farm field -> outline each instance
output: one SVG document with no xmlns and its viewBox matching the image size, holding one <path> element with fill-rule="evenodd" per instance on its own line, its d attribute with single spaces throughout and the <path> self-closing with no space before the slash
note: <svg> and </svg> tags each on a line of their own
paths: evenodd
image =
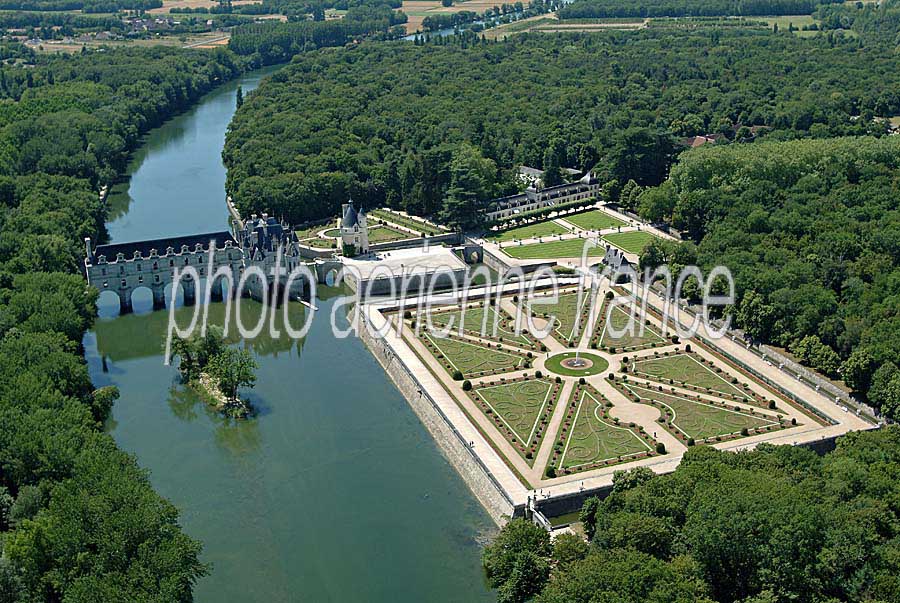
<svg viewBox="0 0 900 603">
<path fill-rule="evenodd" d="M 634 325 L 634 334 L 626 333 L 620 337 L 613 337 L 610 331 L 610 327 L 616 331 L 624 331 L 631 320 L 629 313 L 618 306 L 613 306 L 605 317 L 600 345 L 604 347 L 611 347 L 620 348 L 624 351 L 630 351 L 664 343 L 667 341 L 653 328 L 649 325 L 643 324 L 638 320 Z"/>
<path fill-rule="evenodd" d="M 633 370 L 636 375 L 645 376 L 652 379 L 666 381 L 670 379 L 678 383 L 683 383 L 699 387 L 716 393 L 746 398 L 746 393 L 712 370 L 704 365 L 688 354 L 678 354 L 676 355 L 636 360 L 633 365 Z"/>
<path fill-rule="evenodd" d="M 524 367 L 525 357 L 515 353 L 503 350 L 489 348 L 456 338 L 439 338 L 426 333 L 423 338 L 432 344 L 435 349 L 428 348 L 439 360 L 443 360 L 445 368 L 451 373 L 458 370 L 465 377 L 471 377 L 511 371 Z"/>
<path fill-rule="evenodd" d="M 507 313 L 492 306 L 479 305 L 474 307 L 443 311 L 436 311 L 431 314 L 431 320 L 433 325 L 438 328 L 442 328 L 452 324 L 451 329 L 456 332 L 462 322 L 463 330 L 474 335 L 482 336 L 482 331 L 487 338 L 499 337 L 506 342 L 531 347 L 535 341 L 524 332 L 516 334 L 514 329 L 513 320 Z"/>
<path fill-rule="evenodd" d="M 569 233 L 567 229 L 551 220 L 540 222 L 510 229 L 495 234 L 490 237 L 491 240 L 502 242 L 563 234 Z"/>
<path fill-rule="evenodd" d="M 621 220 L 602 211 L 596 209 L 562 218 L 567 222 L 575 226 L 584 230 L 602 230 L 627 225 Z"/>
<path fill-rule="evenodd" d="M 645 231 L 629 231 L 627 232 L 607 234 L 602 237 L 603 240 L 619 248 L 628 253 L 636 254 L 640 254 L 645 246 L 657 237 Z"/>
<path fill-rule="evenodd" d="M 502 251 L 511 257 L 519 259 L 537 259 L 580 258 L 587 239 L 575 238 L 516 246 L 514 245 L 502 247 Z M 605 249 L 601 246 L 594 246 L 588 249 L 589 258 L 605 255 Z"/>
<path fill-rule="evenodd" d="M 740 434 L 743 429 L 747 430 L 779 425 L 774 418 L 707 404 L 676 395 L 664 393 L 632 384 L 625 384 L 623 387 L 644 401 L 651 401 L 669 409 L 672 413 L 671 420 L 672 426 L 685 436 L 697 440 Z"/>
<path fill-rule="evenodd" d="M 519 441 L 525 446 L 530 446 L 535 438 L 538 422 L 544 411 L 549 401 L 553 386 L 550 381 L 535 379 L 477 388 L 475 394 L 482 399 L 514 434 Z"/>
<path fill-rule="evenodd" d="M 400 9 L 409 17 L 405 27 L 408 34 L 421 30 L 422 23 L 427 16 L 431 15 L 453 13 L 464 11 L 469 11 L 481 14 L 486 10 L 498 6 L 496 2 L 481 0 L 458 1 L 449 7 L 444 7 L 440 0 L 404 0 Z"/>
<path fill-rule="evenodd" d="M 615 424 L 606 414 L 604 403 L 588 390 L 582 390 L 572 427 L 565 438 L 562 453 L 559 460 L 559 468 L 574 468 L 614 459 L 618 459 L 652 451 L 651 446 L 631 428 Z"/>
</svg>

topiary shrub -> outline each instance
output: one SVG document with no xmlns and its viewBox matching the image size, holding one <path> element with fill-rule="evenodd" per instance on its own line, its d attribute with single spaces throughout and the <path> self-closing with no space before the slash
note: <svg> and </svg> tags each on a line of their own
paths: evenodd
<svg viewBox="0 0 900 603">
<path fill-rule="evenodd" d="M 539 370 L 538 369 L 535 373 L 535 377 L 538 379 L 542 378 L 543 376 L 542 372 Z"/>
<path fill-rule="evenodd" d="M 463 376 L 462 372 L 458 370 L 454 370 L 452 374 L 452 378 L 455 380 L 459 381 L 463 380 Z"/>
<path fill-rule="evenodd" d="M 659 454 L 664 454 L 666 453 L 666 449 L 665 445 L 661 442 L 657 442 L 656 447 L 656 452 Z"/>
<path fill-rule="evenodd" d="M 462 384 L 462 389 L 465 391 L 469 391 L 472 389 L 472 385 L 470 381 L 468 380 L 464 380 Z"/>
<path fill-rule="evenodd" d="M 555 379 L 556 384 L 561 384 L 562 382 L 562 380 L 560 376 L 557 376 Z"/>
<path fill-rule="evenodd" d="M 580 377 L 582 378 L 579 378 L 579 384 L 581 385 L 585 385 L 586 383 L 586 381 L 584 377 Z"/>
<path fill-rule="evenodd" d="M 545 472 L 546 477 L 551 479 L 556 477 L 557 476 L 556 469 L 555 467 L 551 465 L 552 466 L 548 466 Z"/>
<path fill-rule="evenodd" d="M 695 441 L 694 438 L 690 437 L 689 437 L 687 441 L 687 446 L 693 446 L 695 445 Z"/>
</svg>

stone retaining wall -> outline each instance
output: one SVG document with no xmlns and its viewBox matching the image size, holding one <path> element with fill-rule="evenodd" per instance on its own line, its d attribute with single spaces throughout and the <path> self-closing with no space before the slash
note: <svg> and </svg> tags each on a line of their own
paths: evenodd
<svg viewBox="0 0 900 603">
<path fill-rule="evenodd" d="M 469 447 L 462 439 L 404 362 L 396 356 L 386 339 L 377 339 L 371 334 L 376 330 L 368 328 L 368 318 L 358 307 L 357 312 L 360 319 L 360 337 L 409 403 L 413 410 L 431 434 L 441 451 L 461 477 L 497 525 L 500 526 L 510 517 L 523 515 L 524 507 L 518 509 Z"/>
<path fill-rule="evenodd" d="M 420 247 L 427 241 L 427 245 L 438 245 L 443 244 L 456 245 L 460 242 L 461 236 L 459 233 L 449 233 L 427 237 L 416 237 L 394 241 L 370 244 L 369 251 L 378 251 Z"/>
</svg>

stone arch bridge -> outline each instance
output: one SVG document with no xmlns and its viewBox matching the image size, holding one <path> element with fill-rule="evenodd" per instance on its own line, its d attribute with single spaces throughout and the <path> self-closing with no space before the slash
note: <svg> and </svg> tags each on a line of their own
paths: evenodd
<svg viewBox="0 0 900 603">
<path fill-rule="evenodd" d="M 254 215 L 243 225 L 234 222 L 233 230 L 177 237 L 103 245 L 92 248 L 90 239 L 85 240 L 85 274 L 89 283 L 101 291 L 113 291 L 118 295 L 121 314 L 132 312 L 132 294 L 142 287 L 152 292 L 154 310 L 166 307 L 166 288 L 182 286 L 185 306 L 196 303 L 199 283 L 190 273 L 189 266 L 207 284 L 202 294 L 209 292 L 212 301 L 223 300 L 223 290 L 235 296 L 246 295 L 258 300 L 266 299 L 278 303 L 273 291 L 277 280 L 279 296 L 288 284 L 288 274 L 301 264 L 306 264 L 300 254 L 295 233 L 289 226 L 263 214 L 261 218 Z M 288 296 L 306 298 L 310 285 L 303 277 L 291 280 Z M 244 279 L 242 274 L 252 267 L 259 268 L 266 277 L 261 280 L 256 270 Z M 174 279 L 176 270 L 182 273 L 177 284 Z M 315 276 L 316 267 L 308 266 Z"/>
</svg>

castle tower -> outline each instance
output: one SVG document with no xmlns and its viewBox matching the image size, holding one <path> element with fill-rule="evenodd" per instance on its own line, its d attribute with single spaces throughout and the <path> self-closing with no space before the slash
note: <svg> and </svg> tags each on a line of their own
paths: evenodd
<svg viewBox="0 0 900 603">
<path fill-rule="evenodd" d="M 369 245 L 367 229 L 367 219 L 364 209 L 356 210 L 351 199 L 347 203 L 342 205 L 342 216 L 340 222 L 340 227 L 342 247 L 345 255 L 355 255 L 368 253 L 369 249 Z"/>
</svg>

